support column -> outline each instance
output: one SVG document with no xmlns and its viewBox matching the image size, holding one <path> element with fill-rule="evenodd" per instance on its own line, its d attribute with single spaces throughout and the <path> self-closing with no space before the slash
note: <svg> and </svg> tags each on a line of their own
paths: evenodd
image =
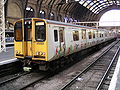
<svg viewBox="0 0 120 90">
<path fill-rule="evenodd" d="M 5 19 L 4 8 L 4 4 L 5 4 L 4 0 L 0 0 L 0 52 L 5 51 L 6 51 L 5 40 Z"/>
</svg>

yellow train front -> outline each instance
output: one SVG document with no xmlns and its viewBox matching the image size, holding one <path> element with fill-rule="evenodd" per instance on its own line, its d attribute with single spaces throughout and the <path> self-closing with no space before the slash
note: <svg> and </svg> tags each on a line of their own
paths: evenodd
<svg viewBox="0 0 120 90">
<path fill-rule="evenodd" d="M 14 28 L 15 33 L 14 48 L 14 53 L 15 57 L 23 61 L 24 65 L 24 67 L 32 66 L 31 65 L 31 61 L 33 63 L 32 64 L 36 64 L 38 63 L 38 64 L 42 63 L 43 64 L 47 62 L 43 62 L 48 60 L 47 55 L 47 41 L 46 34 L 47 36 L 46 29 L 46 23 L 45 21 L 40 19 L 35 18 L 33 19 L 22 19 L 16 22 Z M 41 62 L 39 62 L 37 61 L 41 60 Z M 34 60 L 32 61 L 30 60 Z"/>
</svg>

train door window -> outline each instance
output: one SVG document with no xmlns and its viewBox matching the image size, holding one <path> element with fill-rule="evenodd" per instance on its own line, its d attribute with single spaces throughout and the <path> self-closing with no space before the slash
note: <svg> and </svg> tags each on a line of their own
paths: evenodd
<svg viewBox="0 0 120 90">
<path fill-rule="evenodd" d="M 54 30 L 54 39 L 56 43 L 58 40 L 58 31 L 56 30 Z"/>
<path fill-rule="evenodd" d="M 82 29 L 82 39 L 86 39 L 86 29 Z"/>
<path fill-rule="evenodd" d="M 79 32 L 77 31 L 73 31 L 73 39 L 74 41 L 78 41 L 79 39 Z"/>
<path fill-rule="evenodd" d="M 103 32 L 102 34 L 102 38 L 104 36 Z"/>
<path fill-rule="evenodd" d="M 30 29 L 28 29 L 28 40 L 32 40 L 32 28 Z"/>
<path fill-rule="evenodd" d="M 35 37 L 36 41 L 42 42 L 46 40 L 46 26 L 44 22 L 45 21 L 36 21 L 35 24 Z"/>
<path fill-rule="evenodd" d="M 22 41 L 23 37 L 21 36 L 23 36 L 22 31 L 22 22 L 17 22 L 15 25 L 15 29 L 14 27 L 15 31 L 15 40 L 18 41 Z"/>
<path fill-rule="evenodd" d="M 111 33 L 110 31 L 110 35 L 111 37 Z"/>
<path fill-rule="evenodd" d="M 101 31 L 100 33 L 100 37 L 102 37 Z"/>
<path fill-rule="evenodd" d="M 92 39 L 92 32 L 90 31 L 89 33 L 88 31 L 89 39 Z"/>
<path fill-rule="evenodd" d="M 105 37 L 107 37 L 107 32 L 105 32 Z"/>
<path fill-rule="evenodd" d="M 95 31 L 93 31 L 93 38 L 95 38 Z"/>
<path fill-rule="evenodd" d="M 32 23 L 30 19 L 29 21 L 25 21 L 24 27 L 25 37 L 25 41 L 29 41 L 32 40 Z"/>
<path fill-rule="evenodd" d="M 63 42 L 63 30 L 60 30 L 59 32 L 60 42 Z"/>
<path fill-rule="evenodd" d="M 59 33 L 60 42 L 63 42 L 64 40 L 64 35 L 63 37 L 64 33 L 64 29 L 65 28 L 61 27 L 58 29 L 60 30 Z"/>
<path fill-rule="evenodd" d="M 99 33 L 100 32 L 96 31 L 96 37 L 99 37 Z"/>
</svg>

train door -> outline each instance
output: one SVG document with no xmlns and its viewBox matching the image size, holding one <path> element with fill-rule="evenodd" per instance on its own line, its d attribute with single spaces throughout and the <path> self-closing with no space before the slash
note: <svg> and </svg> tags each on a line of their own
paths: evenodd
<svg viewBox="0 0 120 90">
<path fill-rule="evenodd" d="M 87 39 L 86 34 L 86 29 L 82 29 L 81 32 L 82 38 L 81 43 L 81 47 L 82 49 L 86 48 Z"/>
<path fill-rule="evenodd" d="M 24 23 L 24 48 L 25 52 L 24 50 L 25 57 L 26 56 L 32 56 L 32 21 L 30 20 L 25 20 Z M 32 58 L 33 57 L 31 57 L 31 58 Z"/>
<path fill-rule="evenodd" d="M 59 27 L 59 44 L 60 52 L 60 56 L 63 56 L 65 53 L 65 40 L 64 27 Z"/>
<path fill-rule="evenodd" d="M 18 20 L 15 24 L 14 29 L 15 38 L 14 36 L 15 42 L 14 41 L 15 45 L 14 43 L 15 56 L 18 57 L 22 57 L 23 55 L 23 51 L 24 53 L 23 48 L 23 33 L 22 24 L 22 20 L 19 21 Z"/>
</svg>

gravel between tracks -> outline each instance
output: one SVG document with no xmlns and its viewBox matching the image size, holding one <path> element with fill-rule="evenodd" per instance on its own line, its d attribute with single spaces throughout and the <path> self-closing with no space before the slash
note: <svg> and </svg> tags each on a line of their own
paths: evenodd
<svg viewBox="0 0 120 90">
<path fill-rule="evenodd" d="M 33 82 L 45 76 L 46 75 L 45 72 L 41 72 L 35 73 L 37 72 L 32 72 L 32 73 L 22 76 L 19 78 L 5 84 L 0 86 L 0 90 L 18 90 L 32 82 Z"/>
</svg>

